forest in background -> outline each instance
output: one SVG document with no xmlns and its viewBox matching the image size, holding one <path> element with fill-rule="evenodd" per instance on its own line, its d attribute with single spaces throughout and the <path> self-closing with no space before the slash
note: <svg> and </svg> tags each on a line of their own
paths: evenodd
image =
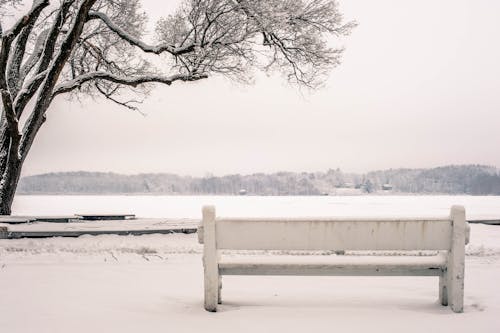
<svg viewBox="0 0 500 333">
<path fill-rule="evenodd" d="M 330 169 L 325 172 L 278 172 L 269 174 L 259 173 L 248 175 L 235 174 L 217 177 L 209 175 L 202 177 L 181 176 L 167 173 L 159 173 L 128 175 L 98 172 L 59 172 L 23 177 L 20 182 L 17 194 L 139 194 L 196 195 L 200 194 L 231 195 L 245 194 L 252 195 L 321 195 L 381 193 L 445 194 L 500 195 L 500 170 L 494 167 L 481 165 L 453 165 L 424 169 L 392 169 L 369 172 L 364 174 L 343 172 L 339 169 Z"/>
</svg>

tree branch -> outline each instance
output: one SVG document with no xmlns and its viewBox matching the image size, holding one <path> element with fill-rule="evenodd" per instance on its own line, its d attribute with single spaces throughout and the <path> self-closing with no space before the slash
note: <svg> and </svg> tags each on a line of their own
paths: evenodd
<svg viewBox="0 0 500 333">
<path fill-rule="evenodd" d="M 141 115 L 144 115 L 139 109 L 137 106 L 132 105 L 132 103 L 136 104 L 140 104 L 144 101 L 133 100 L 121 101 L 113 97 L 113 95 L 116 91 L 118 87 L 119 86 L 115 86 L 110 92 L 105 91 L 104 89 L 99 86 L 99 82 L 97 81 L 96 80 L 95 85 L 96 89 L 107 99 L 108 99 L 114 103 L 134 111 L 141 113 Z"/>
<path fill-rule="evenodd" d="M 20 160 L 19 155 L 20 137 L 18 119 L 13 107 L 12 97 L 8 87 L 6 71 L 11 45 L 14 40 L 24 28 L 36 21 L 41 10 L 49 4 L 48 0 L 39 0 L 34 2 L 29 12 L 16 22 L 13 27 L 1 35 L 0 64 L 0 91 L 2 103 L 2 109 L 1 145 L 2 151 L 4 148 L 8 149 L 8 153 L 0 157 L 0 167 L 1 177 L 5 173 L 8 168 L 14 168 Z"/>
<path fill-rule="evenodd" d="M 61 32 L 61 28 L 71 7 L 75 0 L 64 0 L 59 10 L 48 34 L 46 39 L 42 54 L 37 71 L 37 74 L 47 69 L 54 55 L 54 52 L 59 34 Z"/>
<path fill-rule="evenodd" d="M 135 87 L 142 84 L 149 83 L 160 83 L 170 85 L 176 81 L 194 81 L 206 78 L 209 76 L 207 75 L 187 74 L 177 74 L 170 76 L 146 75 L 135 77 L 128 77 L 116 75 L 108 72 L 100 71 L 95 71 L 84 74 L 74 79 L 61 84 L 55 87 L 52 98 L 60 94 L 69 92 L 83 85 L 85 82 L 99 80 L 103 80 L 123 85 Z"/>
<path fill-rule="evenodd" d="M 33 68 L 41 57 L 44 47 L 43 47 L 47 36 L 49 32 L 49 29 L 44 29 L 38 36 L 34 48 L 33 52 L 25 62 L 19 71 L 19 80 L 22 84 L 28 74 Z"/>
<path fill-rule="evenodd" d="M 18 20 L 10 29 L 3 33 L 2 38 L 12 38 L 12 40 L 20 33 L 22 29 L 33 21 L 33 18 L 38 18 L 38 14 L 44 8 L 49 5 L 49 0 L 34 0 L 32 7 L 29 12 Z"/>
<path fill-rule="evenodd" d="M 28 26 L 32 22 L 37 19 L 40 11 L 49 4 L 48 0 L 39 0 L 34 2 L 32 7 L 29 12 L 16 22 L 12 28 L 5 32 L 2 36 L 2 41 L 0 53 L 0 88 L 2 91 L 2 98 L 8 90 L 5 71 L 7 67 L 7 63 L 10 51 L 11 44 L 24 27 Z M 9 99 L 12 99 L 11 95 Z M 4 100 L 4 105 L 6 102 Z"/>
<path fill-rule="evenodd" d="M 162 54 L 160 53 L 167 52 L 175 56 L 177 56 L 191 52 L 195 49 L 196 45 L 195 43 L 181 47 L 177 47 L 164 43 L 154 46 L 148 45 L 131 35 L 111 21 L 111 20 L 105 13 L 92 11 L 88 14 L 89 20 L 94 19 L 99 19 L 107 25 L 109 29 L 117 34 L 121 38 L 126 41 L 130 44 L 139 48 L 143 51 L 147 53 Z"/>
<path fill-rule="evenodd" d="M 14 102 L 15 113 L 17 117 L 20 117 L 27 103 L 33 96 L 37 90 L 39 85 L 43 82 L 44 77 L 41 76 L 42 73 L 47 73 L 46 69 L 49 65 L 53 56 L 57 39 L 60 29 L 72 4 L 76 0 L 65 0 L 61 5 L 61 7 L 51 28 L 48 32 L 43 31 L 39 36 L 36 43 L 36 49 L 34 55 L 30 57 L 20 71 L 19 79 L 23 82 L 25 78 L 38 61 L 40 62 L 36 71 L 36 75 L 27 87 L 21 88 Z M 33 5 L 38 1 L 38 3 L 48 3 L 48 0 L 36 0 Z M 43 48 L 40 46 L 43 41 L 45 44 Z"/>
<path fill-rule="evenodd" d="M 27 43 L 35 23 L 40 15 L 44 7 L 43 5 L 38 5 L 40 6 L 35 7 L 29 15 L 28 23 L 23 27 L 17 39 L 14 51 L 10 56 L 7 67 L 7 81 L 10 92 L 12 96 L 16 95 L 22 85 L 22 80 L 20 83 L 19 77 L 20 79 L 19 72 L 21 65 L 25 52 Z M 35 2 L 33 5 L 35 6 Z"/>
<path fill-rule="evenodd" d="M 61 44 L 59 52 L 50 62 L 46 77 L 41 88 L 33 111 L 30 115 L 25 124 L 23 130 L 23 134 L 19 149 L 21 158 L 26 158 L 28 152 L 38 131 L 45 119 L 45 113 L 51 102 L 51 96 L 54 88 L 64 66 L 75 46 L 83 30 L 87 15 L 96 0 L 83 0 L 75 14 L 73 23 Z M 45 52 L 50 41 L 50 33 L 44 51 Z M 72 0 L 66 0 L 61 7 L 68 3 L 72 3 Z M 59 28 L 53 25 L 53 30 Z"/>
<path fill-rule="evenodd" d="M 47 73 L 47 69 L 37 75 L 27 82 L 27 83 L 18 93 L 18 94 L 14 100 L 13 104 L 13 108 L 18 118 L 21 116 L 22 112 L 28 103 L 30 99 L 34 94 L 41 84 L 45 78 Z"/>
</svg>

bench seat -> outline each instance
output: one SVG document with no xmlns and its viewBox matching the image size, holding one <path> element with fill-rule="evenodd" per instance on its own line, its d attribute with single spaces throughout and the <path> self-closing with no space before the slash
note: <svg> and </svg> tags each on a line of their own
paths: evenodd
<svg viewBox="0 0 500 333">
<path fill-rule="evenodd" d="M 440 276 L 446 268 L 446 256 L 442 254 L 430 256 L 352 256 L 285 256 L 281 255 L 277 258 L 266 256 L 232 257 L 222 256 L 218 266 L 220 275 L 288 275 L 311 276 L 422 276 Z"/>
</svg>

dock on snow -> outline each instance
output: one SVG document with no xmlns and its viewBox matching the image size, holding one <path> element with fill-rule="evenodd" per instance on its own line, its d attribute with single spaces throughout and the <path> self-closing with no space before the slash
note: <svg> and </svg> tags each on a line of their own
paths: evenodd
<svg viewBox="0 0 500 333">
<path fill-rule="evenodd" d="M 81 220 L 88 221 L 118 220 L 125 220 L 134 219 L 137 217 L 133 214 L 74 214 L 76 215 L 56 216 L 22 216 L 0 215 L 0 223 L 13 224 L 17 224 L 37 222 L 67 223 L 73 222 L 77 222 Z"/>
<path fill-rule="evenodd" d="M 473 220 L 468 220 L 469 223 L 481 224 L 492 225 L 500 225 L 500 219 L 475 219 Z"/>
<path fill-rule="evenodd" d="M 106 215 L 104 219 L 96 219 L 94 215 L 87 215 L 86 220 L 80 216 L 52 217 L 12 217 L 0 216 L 0 238 L 35 238 L 58 237 L 78 237 L 84 235 L 100 235 L 104 234 L 127 235 L 139 235 L 159 233 L 159 234 L 182 233 L 196 233 L 199 220 L 189 219 L 136 218 L 131 218 L 132 214 L 119 215 L 120 219 L 116 217 L 118 215 Z"/>
</svg>

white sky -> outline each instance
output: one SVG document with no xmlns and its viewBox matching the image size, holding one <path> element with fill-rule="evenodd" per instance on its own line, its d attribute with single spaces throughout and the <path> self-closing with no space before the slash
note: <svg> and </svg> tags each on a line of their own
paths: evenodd
<svg viewBox="0 0 500 333">
<path fill-rule="evenodd" d="M 47 121 L 36 139 L 24 168 L 24 175 L 55 171 L 82 170 L 128 173 L 151 172 L 168 172 L 194 175 L 288 171 L 319 171 L 338 167 L 346 171 L 366 171 L 376 169 L 404 167 L 430 167 L 447 164 L 479 163 L 500 166 L 500 0 L 475 0 L 406 1 L 390 0 L 342 0 L 341 7 L 347 19 L 356 19 L 359 25 L 344 43 L 346 47 L 343 64 L 332 72 L 325 88 L 311 94 L 286 85 L 280 78 L 259 76 L 254 86 L 239 86 L 215 77 L 196 83 L 175 84 L 169 87 L 158 87 L 141 108 L 146 116 L 120 108 L 104 100 L 71 103 L 62 99 L 57 100 L 48 112 Z M 153 21 L 172 10 L 172 1 L 165 7 L 163 1 L 143 0 L 145 10 Z"/>
</svg>

